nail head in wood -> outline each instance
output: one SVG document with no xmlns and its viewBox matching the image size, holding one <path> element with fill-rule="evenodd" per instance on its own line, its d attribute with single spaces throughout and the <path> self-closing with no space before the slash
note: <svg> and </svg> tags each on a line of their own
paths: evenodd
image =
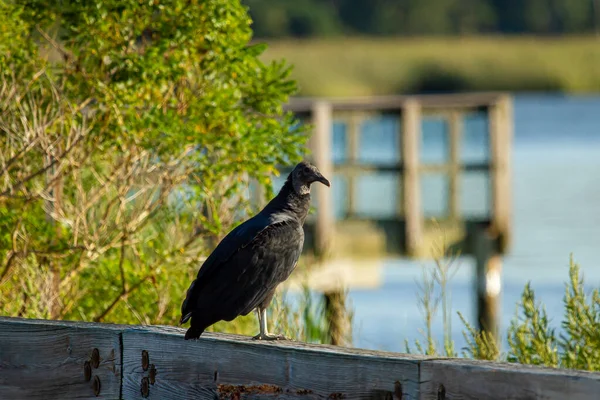
<svg viewBox="0 0 600 400">
<path fill-rule="evenodd" d="M 91 358 L 91 366 L 96 369 L 97 368 L 99 367 L 100 358 L 99 355 L 99 350 L 96 348 L 95 347 L 92 351 Z"/>
<path fill-rule="evenodd" d="M 443 384 L 440 384 L 438 388 L 437 399 L 438 400 L 445 400 L 445 396 L 446 392 L 445 388 Z"/>
<path fill-rule="evenodd" d="M 95 396 L 98 397 L 100 393 L 101 388 L 101 384 L 100 380 L 98 376 L 94 376 L 93 384 L 92 385 Z"/>
<path fill-rule="evenodd" d="M 157 371 L 154 364 L 151 364 L 149 368 L 149 381 L 152 386 L 153 384 L 154 386 L 155 382 Z"/>
<path fill-rule="evenodd" d="M 144 371 L 147 371 L 149 367 L 149 354 L 146 350 L 142 350 L 142 367 Z"/>
<path fill-rule="evenodd" d="M 401 400 L 403 395 L 402 384 L 401 385 L 400 381 L 396 381 L 394 385 L 394 393 L 395 397 L 399 400 Z"/>
<path fill-rule="evenodd" d="M 91 380 L 91 376 L 92 372 L 91 366 L 89 361 L 85 361 L 84 364 L 84 378 L 86 382 L 89 382 Z"/>
<path fill-rule="evenodd" d="M 141 391 L 142 397 L 147 398 L 149 395 L 149 380 L 147 377 L 143 377 L 141 383 Z"/>
</svg>

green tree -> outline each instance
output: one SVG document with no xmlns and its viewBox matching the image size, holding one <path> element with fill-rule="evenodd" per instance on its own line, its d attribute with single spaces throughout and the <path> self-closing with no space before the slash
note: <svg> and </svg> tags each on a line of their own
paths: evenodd
<svg viewBox="0 0 600 400">
<path fill-rule="evenodd" d="M 41 1 L 16 2 L 0 0 L 0 61 L 2 68 L 0 91 L 0 305 L 1 314 L 136 323 L 176 323 L 184 291 L 213 243 L 249 210 L 247 183 L 253 178 L 270 189 L 270 178 L 278 165 L 294 163 L 302 156 L 305 139 L 304 131 L 291 128 L 295 122 L 281 107 L 296 88 L 283 61 L 266 65 L 258 59 L 265 45 L 249 45 L 252 35 L 247 9 L 236 0 L 169 0 Z"/>
<path fill-rule="evenodd" d="M 341 32 L 341 25 L 336 15 L 336 10 L 332 3 L 327 1 L 311 0 L 279 1 L 275 0 L 246 0 L 245 2 L 249 7 L 252 18 L 255 22 L 254 29 L 257 37 L 280 37 L 291 36 L 298 37 L 321 36 L 331 36 Z"/>
</svg>

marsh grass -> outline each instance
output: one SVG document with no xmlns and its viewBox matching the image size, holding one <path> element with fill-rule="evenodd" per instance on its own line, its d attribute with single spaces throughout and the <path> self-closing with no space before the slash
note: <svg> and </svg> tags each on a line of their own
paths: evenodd
<svg viewBox="0 0 600 400">
<path fill-rule="evenodd" d="M 449 282 L 460 268 L 459 253 L 450 249 L 447 238 L 438 222 L 433 220 L 434 228 L 438 233 L 438 240 L 434 241 L 431 254 L 433 261 L 432 265 L 422 267 L 422 279 L 416 282 L 417 288 L 417 301 L 424 320 L 425 329 L 420 331 L 426 341 L 424 346 L 418 339 L 414 344 L 417 352 L 428 355 L 438 355 L 442 354 L 449 357 L 456 357 L 455 345 L 452 339 L 451 320 L 452 309 L 451 302 L 451 294 L 448 287 Z M 443 330 L 443 342 L 440 349 L 433 336 L 432 325 L 438 314 L 440 306 Z M 405 340 L 405 347 L 407 352 L 411 353 L 410 343 Z"/>
<path fill-rule="evenodd" d="M 378 39 L 350 38 L 269 41 L 269 47 L 263 57 L 268 60 L 284 58 L 294 66 L 293 77 L 298 81 L 302 95 L 349 96 L 359 96 L 425 92 L 505 90 L 512 91 L 542 91 L 587 93 L 600 91 L 600 39 L 590 36 L 550 38 L 528 37 L 500 37 L 434 38 L 382 38 Z"/>
<path fill-rule="evenodd" d="M 490 332 L 482 331 L 473 326 L 461 312 L 457 313 L 464 326 L 463 333 L 466 343 L 460 353 L 463 357 L 495 361 L 502 361 L 543 366 L 596 371 L 600 371 L 600 288 L 586 290 L 583 276 L 577 263 L 571 256 L 569 266 L 569 278 L 565 285 L 565 293 L 563 297 L 564 312 L 561 324 L 562 332 L 558 333 L 551 323 L 543 303 L 536 299 L 535 292 L 530 281 L 526 284 L 516 308 L 515 314 L 506 332 L 508 347 L 506 352 L 502 352 L 497 341 Z M 447 285 L 457 268 L 457 255 L 452 253 L 442 240 L 435 253 L 433 265 L 424 267 L 422 281 L 418 283 L 418 299 L 424 322 L 425 328 L 423 332 L 425 345 L 416 340 L 414 346 L 417 353 L 435 356 L 457 357 L 454 343 L 450 335 L 450 317 L 451 310 L 450 293 Z M 437 318 L 440 304 L 442 305 L 442 321 L 444 329 L 443 345 L 441 349 L 433 337 L 431 326 L 433 321 Z M 409 343 L 405 340 L 406 352 L 414 352 Z"/>
</svg>

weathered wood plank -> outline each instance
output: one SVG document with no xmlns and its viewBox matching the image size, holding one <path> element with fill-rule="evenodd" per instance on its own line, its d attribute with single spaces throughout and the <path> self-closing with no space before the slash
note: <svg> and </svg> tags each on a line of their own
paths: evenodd
<svg viewBox="0 0 600 400">
<path fill-rule="evenodd" d="M 120 327 L 103 324 L 90 324 L 8 318 L 0 318 L 0 399 L 93 399 L 97 398 L 118 399 L 120 395 L 121 373 Z M 86 362 L 89 363 L 87 379 L 85 375 Z M 93 357 L 96 349 L 98 358 Z"/>
<path fill-rule="evenodd" d="M 206 333 L 199 341 L 183 341 L 183 329 L 168 327 L 147 327 L 0 318 L 0 399 L 80 399 L 95 398 L 92 382 L 97 378 L 101 384 L 98 398 L 117 399 L 162 399 L 166 400 L 243 398 L 312 399 L 336 398 L 353 399 L 437 399 L 468 400 L 507 399 L 586 400 L 598 398 L 600 391 L 600 374 L 577 371 L 458 359 L 441 359 L 292 342 L 257 342 L 247 337 Z M 84 365 L 90 361 L 90 381 L 85 380 Z M 99 349 L 98 368 L 94 366 L 93 348 Z"/>
<path fill-rule="evenodd" d="M 447 360 L 427 360 L 421 363 L 420 388 L 420 400 L 442 399 L 463 400 L 575 400 L 587 400 L 600 398 L 600 374 L 576 371 L 554 369 L 504 363 L 497 363 L 463 360 Z"/>
<path fill-rule="evenodd" d="M 222 398 L 229 398 L 236 393 L 249 398 L 253 395 L 262 398 L 331 398 L 360 399 L 393 398 L 393 393 L 401 388 L 404 400 L 418 399 L 418 362 L 420 358 L 389 353 L 347 349 L 332 346 L 312 345 L 289 341 L 272 343 L 257 342 L 247 337 L 206 333 L 197 341 L 183 341 L 183 330 L 164 327 L 147 327 L 143 329 L 131 329 L 123 333 L 124 356 L 123 361 L 124 378 L 123 397 L 129 399 L 142 399 L 141 390 L 142 380 L 149 377 L 149 372 L 142 369 L 141 352 L 148 351 L 150 364 L 156 369 L 155 385 L 149 385 L 149 399 L 169 399 L 214 398 L 216 394 Z"/>
<path fill-rule="evenodd" d="M 484 107 L 494 103 L 503 94 L 499 93 L 488 93 L 479 92 L 475 93 L 446 94 L 442 95 L 408 95 L 386 96 L 353 97 L 339 98 L 323 98 L 301 97 L 292 98 L 285 106 L 285 109 L 291 111 L 299 113 L 310 111 L 314 103 L 318 101 L 324 100 L 332 104 L 333 111 L 345 111 L 349 110 L 362 111 L 397 111 L 402 109 L 406 101 L 418 101 L 423 107 L 434 109 L 456 108 L 469 109 Z"/>
</svg>

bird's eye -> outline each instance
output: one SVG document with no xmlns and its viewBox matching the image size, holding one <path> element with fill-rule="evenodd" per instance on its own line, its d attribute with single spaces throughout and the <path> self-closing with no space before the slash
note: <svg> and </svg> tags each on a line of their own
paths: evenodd
<svg viewBox="0 0 600 400">
<path fill-rule="evenodd" d="M 303 170 L 304 173 L 308 173 L 310 172 L 310 168 L 308 167 L 304 167 Z"/>
</svg>

